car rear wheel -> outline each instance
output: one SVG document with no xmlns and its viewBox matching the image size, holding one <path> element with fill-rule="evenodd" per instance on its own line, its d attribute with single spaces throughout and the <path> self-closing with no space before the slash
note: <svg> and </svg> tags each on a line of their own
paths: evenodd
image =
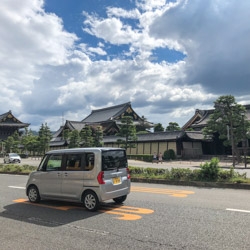
<svg viewBox="0 0 250 250">
<path fill-rule="evenodd" d="M 113 199 L 115 203 L 120 204 L 124 202 L 126 200 L 127 196 L 128 195 L 123 195 L 125 196 L 118 197 Z"/>
<path fill-rule="evenodd" d="M 28 191 L 28 195 L 29 201 L 33 203 L 37 203 L 41 200 L 39 192 L 37 188 L 38 187 L 32 186 L 30 187 L 29 187 Z"/>
<path fill-rule="evenodd" d="M 99 207 L 99 200 L 96 194 L 92 191 L 86 191 L 83 196 L 83 203 L 86 209 L 90 211 L 96 211 Z"/>
</svg>

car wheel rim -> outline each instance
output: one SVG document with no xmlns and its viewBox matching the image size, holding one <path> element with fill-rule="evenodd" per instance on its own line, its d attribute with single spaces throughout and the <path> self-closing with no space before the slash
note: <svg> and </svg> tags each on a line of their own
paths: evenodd
<svg viewBox="0 0 250 250">
<path fill-rule="evenodd" d="M 30 189 L 29 194 L 29 198 L 31 201 L 35 201 L 37 198 L 37 191 L 34 189 Z"/>
<path fill-rule="evenodd" d="M 94 196 L 92 194 L 88 194 L 85 198 L 85 206 L 86 208 L 91 210 L 92 209 L 94 208 L 96 204 L 96 200 Z"/>
</svg>

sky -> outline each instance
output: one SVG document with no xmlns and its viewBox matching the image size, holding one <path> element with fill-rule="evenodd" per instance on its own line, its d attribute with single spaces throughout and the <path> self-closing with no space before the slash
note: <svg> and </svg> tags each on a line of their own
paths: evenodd
<svg viewBox="0 0 250 250">
<path fill-rule="evenodd" d="M 38 130 L 41 124 L 47 122 L 51 130 L 57 130 L 65 120 L 80 121 L 90 114 L 91 110 L 124 103 L 130 101 L 134 109 L 140 116 L 144 115 L 150 122 L 161 123 L 166 127 L 169 122 L 177 122 L 182 126 L 191 118 L 196 109 L 209 109 L 213 107 L 213 102 L 221 95 L 234 95 L 240 104 L 250 104 L 250 90 L 249 86 L 250 76 L 250 28 L 249 24 L 250 8 L 250 1 L 224 0 L 179 0 L 173 1 L 157 0 L 23 0 L 2 0 L 0 7 L 0 114 L 10 111 L 23 122 L 31 123 L 30 128 Z"/>
</svg>

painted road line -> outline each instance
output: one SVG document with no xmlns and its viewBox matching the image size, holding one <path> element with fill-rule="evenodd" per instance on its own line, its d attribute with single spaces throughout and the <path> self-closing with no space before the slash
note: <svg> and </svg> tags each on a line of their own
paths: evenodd
<svg viewBox="0 0 250 250">
<path fill-rule="evenodd" d="M 119 212 L 111 211 L 113 210 L 109 211 L 103 210 L 98 210 L 99 212 L 111 214 L 121 215 L 123 217 L 114 217 L 115 219 L 124 220 L 137 220 L 142 218 L 143 217 L 138 215 L 132 214 L 128 214 Z"/>
<path fill-rule="evenodd" d="M 9 188 L 20 189 L 25 189 L 25 187 L 13 186 L 8 186 Z"/>
<path fill-rule="evenodd" d="M 154 210 L 150 209 L 141 208 L 125 206 L 117 205 L 111 205 L 113 206 L 109 205 L 111 206 L 105 206 L 105 209 L 110 209 L 114 211 L 121 211 L 134 213 L 143 214 L 149 214 L 154 213 Z"/>
<path fill-rule="evenodd" d="M 250 211 L 249 210 L 245 210 L 235 209 L 228 208 L 225 210 L 230 211 L 241 212 L 246 213 L 250 213 Z"/>
<path fill-rule="evenodd" d="M 137 214 L 149 214 L 154 213 L 154 210 L 134 207 L 125 206 L 117 205 L 103 205 L 100 210 L 97 211 L 103 213 L 119 215 L 119 217 L 114 217 L 115 219 L 124 220 L 130 220 L 130 221 L 134 220 L 138 220 L 142 218 L 142 216 Z M 49 208 L 66 211 L 72 209 L 77 209 L 86 210 L 85 208 L 77 206 L 53 206 L 45 204 L 37 203 L 31 203 L 26 199 L 16 199 L 18 200 L 13 200 L 14 202 L 21 203 L 48 208 Z"/>
<path fill-rule="evenodd" d="M 137 187 L 131 187 L 131 191 L 134 192 L 140 192 L 151 193 L 160 194 L 164 194 L 175 197 L 186 197 L 190 194 L 194 194 L 196 192 L 184 190 L 179 190 L 163 189 L 155 188 Z"/>
</svg>

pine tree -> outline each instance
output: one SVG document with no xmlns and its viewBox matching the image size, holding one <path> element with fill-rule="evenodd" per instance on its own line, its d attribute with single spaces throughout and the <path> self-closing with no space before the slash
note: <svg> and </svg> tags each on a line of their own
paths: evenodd
<svg viewBox="0 0 250 250">
<path fill-rule="evenodd" d="M 103 141 L 102 143 L 103 137 L 103 131 L 101 126 L 97 126 L 95 130 L 94 131 L 93 135 L 94 139 L 94 143 L 93 143 L 95 147 L 102 147 L 103 145 Z"/>
<path fill-rule="evenodd" d="M 164 129 L 161 123 L 157 123 L 154 128 L 154 132 L 163 132 L 164 130 Z"/>
<path fill-rule="evenodd" d="M 77 130 L 73 130 L 69 135 L 69 140 L 70 140 L 69 144 L 69 148 L 75 148 L 79 147 L 80 143 L 80 139 L 79 132 Z"/>
<path fill-rule="evenodd" d="M 80 131 L 80 135 L 82 147 L 92 147 L 93 145 L 94 139 L 92 135 L 92 130 L 90 126 L 86 126 Z"/>
<path fill-rule="evenodd" d="M 120 130 L 118 134 L 117 132 L 117 135 L 122 137 L 126 139 L 118 139 L 117 141 L 120 145 L 121 143 L 121 147 L 126 148 L 124 149 L 135 147 L 135 144 L 131 142 L 133 142 L 137 140 L 136 133 L 136 128 L 131 117 L 129 116 L 124 116 L 121 120 Z"/>
<path fill-rule="evenodd" d="M 44 124 L 41 125 L 38 135 L 39 134 L 38 138 L 39 144 L 40 152 L 45 153 L 47 150 L 48 152 L 49 147 L 49 143 L 52 137 L 50 130 L 46 122 L 44 126 Z"/>
<path fill-rule="evenodd" d="M 166 131 L 176 131 L 181 129 L 178 123 L 174 122 L 169 122 L 169 124 L 166 128 Z"/>
</svg>

